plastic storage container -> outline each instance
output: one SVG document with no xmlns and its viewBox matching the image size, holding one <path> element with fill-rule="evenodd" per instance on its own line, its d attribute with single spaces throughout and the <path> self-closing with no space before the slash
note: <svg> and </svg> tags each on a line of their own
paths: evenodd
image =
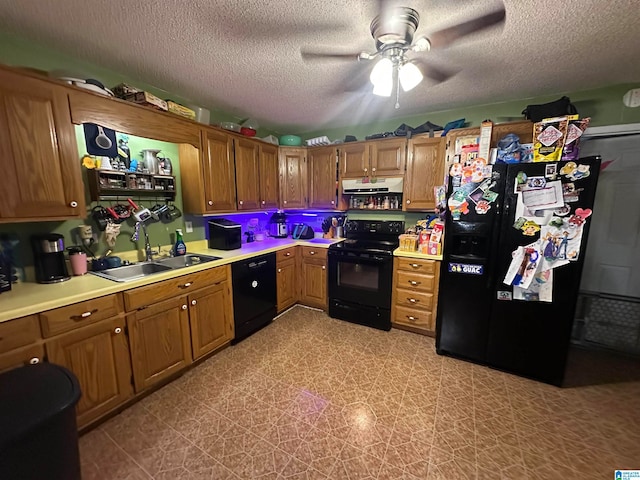
<svg viewBox="0 0 640 480">
<path fill-rule="evenodd" d="M 11 479 L 81 480 L 75 407 L 81 394 L 77 379 L 69 370 L 56 365 L 44 363 L 19 368 L 0 374 L 0 457 L 0 479 Z"/>
</svg>

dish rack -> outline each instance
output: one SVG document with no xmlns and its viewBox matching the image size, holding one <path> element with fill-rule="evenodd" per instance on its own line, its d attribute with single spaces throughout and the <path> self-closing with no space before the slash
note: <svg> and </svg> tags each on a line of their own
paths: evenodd
<svg viewBox="0 0 640 480">
<path fill-rule="evenodd" d="M 331 142 L 327 136 L 320 136 L 322 137 L 317 137 L 306 140 L 307 147 L 308 146 L 318 146 L 329 145 L 332 143 Z"/>
</svg>

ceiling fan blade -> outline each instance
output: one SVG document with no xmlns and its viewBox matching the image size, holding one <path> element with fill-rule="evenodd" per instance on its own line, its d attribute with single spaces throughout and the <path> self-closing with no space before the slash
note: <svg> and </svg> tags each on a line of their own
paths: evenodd
<svg viewBox="0 0 640 480">
<path fill-rule="evenodd" d="M 476 18 L 441 30 L 430 34 L 428 37 L 432 49 L 437 48 L 442 48 L 448 46 L 464 36 L 498 25 L 503 24 L 506 16 L 506 12 L 504 6 L 500 9 Z"/>
<path fill-rule="evenodd" d="M 449 79 L 457 74 L 459 72 L 455 71 L 442 69 L 434 66 L 432 62 L 428 62 L 422 59 L 415 59 L 411 61 L 420 69 L 420 70 L 424 76 L 438 83 L 441 83 Z"/>
<path fill-rule="evenodd" d="M 358 61 L 359 57 L 362 52 L 355 52 L 343 53 L 331 52 L 315 50 L 301 50 L 301 55 L 304 60 L 328 60 L 332 59 L 337 60 L 343 60 Z"/>
</svg>

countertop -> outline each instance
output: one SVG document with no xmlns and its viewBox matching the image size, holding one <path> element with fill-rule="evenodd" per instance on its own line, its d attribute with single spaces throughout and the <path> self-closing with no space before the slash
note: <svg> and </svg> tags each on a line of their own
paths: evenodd
<svg viewBox="0 0 640 480">
<path fill-rule="evenodd" d="M 405 257 L 419 259 L 426 259 L 431 260 L 442 261 L 442 255 L 434 255 L 424 254 L 419 252 L 413 251 L 408 251 L 397 249 L 393 252 L 393 256 L 401 257 Z"/>
<path fill-rule="evenodd" d="M 310 246 L 320 248 L 328 248 L 330 244 L 342 241 L 342 239 L 328 240 L 329 239 L 295 240 L 289 238 L 281 239 L 268 238 L 264 241 L 243 244 L 241 249 L 226 251 L 207 248 L 206 240 L 187 244 L 187 253 L 208 255 L 221 257 L 222 259 L 198 265 L 154 274 L 144 278 L 126 282 L 116 282 L 90 274 L 77 277 L 73 276 L 70 280 L 56 284 L 41 284 L 33 282 L 25 282 L 12 285 L 12 291 L 0 294 L 0 322 L 6 321 L 87 300 L 119 292 L 200 271 L 224 265 L 258 255 L 273 252 L 296 245 Z"/>
</svg>

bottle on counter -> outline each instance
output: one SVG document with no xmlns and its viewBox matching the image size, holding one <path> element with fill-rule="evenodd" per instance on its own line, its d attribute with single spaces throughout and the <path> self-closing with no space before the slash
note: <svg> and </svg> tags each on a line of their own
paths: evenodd
<svg viewBox="0 0 640 480">
<path fill-rule="evenodd" d="M 387 210 L 390 209 L 390 201 L 388 196 L 385 196 L 384 198 L 383 205 L 383 209 Z"/>
<path fill-rule="evenodd" d="M 182 256 L 186 254 L 186 246 L 183 240 L 183 236 L 182 231 L 181 229 L 177 229 L 176 232 L 176 242 L 174 248 L 174 255 L 177 256 Z"/>
</svg>

